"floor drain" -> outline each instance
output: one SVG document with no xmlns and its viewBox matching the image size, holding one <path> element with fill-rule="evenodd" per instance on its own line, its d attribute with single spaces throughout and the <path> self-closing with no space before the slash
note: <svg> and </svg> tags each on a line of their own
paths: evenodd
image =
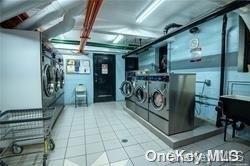
<svg viewBox="0 0 250 166">
<path fill-rule="evenodd" d="M 120 140 L 124 143 L 129 142 L 127 141 L 129 140 L 125 139 Z"/>
</svg>

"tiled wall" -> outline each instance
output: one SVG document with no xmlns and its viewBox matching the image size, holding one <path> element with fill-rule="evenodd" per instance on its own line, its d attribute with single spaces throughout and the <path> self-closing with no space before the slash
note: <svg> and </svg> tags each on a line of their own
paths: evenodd
<svg viewBox="0 0 250 166">
<path fill-rule="evenodd" d="M 93 56 L 94 55 L 90 54 L 87 56 L 79 56 L 65 55 L 63 56 L 64 60 L 64 63 L 66 63 L 66 59 L 86 59 L 90 60 L 91 68 L 91 73 L 89 74 L 67 74 L 65 71 L 65 88 L 64 86 L 65 93 L 64 97 L 66 105 L 67 104 L 73 104 L 74 102 L 74 91 L 75 87 L 79 84 L 84 84 L 87 86 L 88 98 L 88 103 L 93 103 L 93 93 L 94 89 L 93 84 Z M 115 55 L 116 57 L 116 99 L 117 101 L 124 100 L 124 99 L 119 89 L 121 83 L 125 78 L 124 69 L 125 71 L 124 60 L 122 59 L 122 55 Z M 63 65 L 66 67 L 66 64 Z"/>
</svg>

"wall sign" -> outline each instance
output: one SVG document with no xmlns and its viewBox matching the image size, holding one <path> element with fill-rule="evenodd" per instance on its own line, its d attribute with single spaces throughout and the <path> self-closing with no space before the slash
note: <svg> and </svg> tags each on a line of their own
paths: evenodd
<svg viewBox="0 0 250 166">
<path fill-rule="evenodd" d="M 200 47 L 200 43 L 198 38 L 194 37 L 195 38 L 191 39 L 190 44 L 190 48 L 191 58 L 190 62 L 196 62 L 201 61 L 202 53 L 202 48 Z"/>
<path fill-rule="evenodd" d="M 89 60 L 73 59 L 70 59 L 66 60 L 66 70 L 68 74 L 90 74 L 90 62 Z"/>
<path fill-rule="evenodd" d="M 102 73 L 103 74 L 108 74 L 108 64 L 102 64 L 102 69 L 101 67 L 102 71 L 101 69 Z"/>
</svg>

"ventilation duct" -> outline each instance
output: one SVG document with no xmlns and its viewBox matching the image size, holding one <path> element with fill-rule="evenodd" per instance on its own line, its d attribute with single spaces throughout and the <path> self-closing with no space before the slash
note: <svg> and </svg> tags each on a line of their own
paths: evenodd
<svg viewBox="0 0 250 166">
<path fill-rule="evenodd" d="M 60 22 L 54 26 L 47 30 L 43 32 L 44 36 L 48 39 L 52 38 L 69 31 L 74 27 L 75 23 L 75 19 L 70 16 L 64 16 L 64 20 Z"/>
<path fill-rule="evenodd" d="M 17 27 L 19 29 L 34 30 L 42 26 L 43 25 L 47 24 L 52 21 L 61 17 L 65 14 L 69 15 L 71 15 L 66 13 L 70 12 L 72 16 L 72 18 L 74 13 L 79 13 L 79 11 L 77 11 L 76 12 L 76 7 L 79 10 L 80 7 L 78 6 L 81 6 L 82 11 L 84 7 L 83 4 L 83 0 L 73 0 L 75 1 L 69 0 L 57 0 L 53 2 L 53 3 L 37 13 L 33 16 L 26 20 Z M 68 15 L 67 18 L 69 17 Z"/>
<path fill-rule="evenodd" d="M 75 23 L 74 15 L 75 16 L 76 16 L 82 13 L 83 13 L 84 7 L 81 5 L 78 6 L 78 7 L 73 10 L 70 11 L 65 14 L 62 21 L 43 32 L 44 36 L 49 39 L 57 36 L 64 33 L 69 31 L 74 27 Z"/>
<path fill-rule="evenodd" d="M 55 0 L 45 0 L 47 1 L 41 0 L 31 0 L 33 1 L 27 0 L 1 0 L 0 3 L 0 22 L 2 22 L 20 14 L 25 12 L 30 9 L 33 8 L 48 4 Z"/>
</svg>

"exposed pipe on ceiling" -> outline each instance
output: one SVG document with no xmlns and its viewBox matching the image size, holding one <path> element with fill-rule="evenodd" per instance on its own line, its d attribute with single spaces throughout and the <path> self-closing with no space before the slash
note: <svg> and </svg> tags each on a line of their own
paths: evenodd
<svg viewBox="0 0 250 166">
<path fill-rule="evenodd" d="M 83 10 L 83 0 L 73 0 L 75 1 L 67 0 L 56 0 L 51 4 L 40 11 L 28 19 L 18 26 L 16 27 L 19 29 L 35 30 L 36 29 L 51 22 L 52 21 L 61 17 L 65 15 L 65 14 L 75 16 L 75 13 L 79 13 L 79 6 L 82 6 L 81 10 Z M 78 10 L 78 11 L 76 10 L 77 8 Z M 69 13 L 71 14 L 66 14 Z"/>
<path fill-rule="evenodd" d="M 174 31 L 159 38 L 147 44 L 132 51 L 122 56 L 125 58 L 128 56 L 133 55 L 137 53 L 142 50 L 150 48 L 151 46 L 166 40 L 176 35 L 196 26 L 211 20 L 223 15 L 227 13 L 245 6 L 250 4 L 250 1 L 240 1 L 236 0 L 224 6 L 218 8 L 212 12 L 206 15 L 205 15 L 197 20 L 195 20 L 181 27 Z"/>
<path fill-rule="evenodd" d="M 133 46 L 121 45 L 114 44 L 116 45 L 112 44 L 103 43 L 93 42 L 89 42 L 89 40 L 86 44 L 86 46 L 98 47 L 109 48 L 115 49 L 128 50 L 132 50 L 136 47 Z M 80 43 L 80 41 L 70 40 L 63 40 L 57 39 L 53 39 L 49 41 L 52 43 L 63 44 L 75 45 L 79 45 Z"/>
<path fill-rule="evenodd" d="M 103 0 L 89 0 L 87 5 L 87 9 L 83 26 L 83 30 L 80 37 L 81 39 L 80 43 L 79 52 L 83 52 L 84 48 L 86 44 L 93 26 L 97 15 L 99 11 L 102 4 Z"/>
<path fill-rule="evenodd" d="M 1 0 L 0 3 L 0 12 L 1 10 L 0 22 L 2 22 L 18 15 L 25 12 L 30 9 L 33 8 L 48 4 L 55 0 L 45 0 L 47 1 L 41 0 L 32 0 L 34 1 L 26 0 Z"/>
<path fill-rule="evenodd" d="M 167 34 L 168 34 L 168 31 L 172 28 L 178 28 L 182 26 L 182 25 L 174 23 L 173 23 L 166 25 L 164 29 L 164 33 Z"/>
</svg>

